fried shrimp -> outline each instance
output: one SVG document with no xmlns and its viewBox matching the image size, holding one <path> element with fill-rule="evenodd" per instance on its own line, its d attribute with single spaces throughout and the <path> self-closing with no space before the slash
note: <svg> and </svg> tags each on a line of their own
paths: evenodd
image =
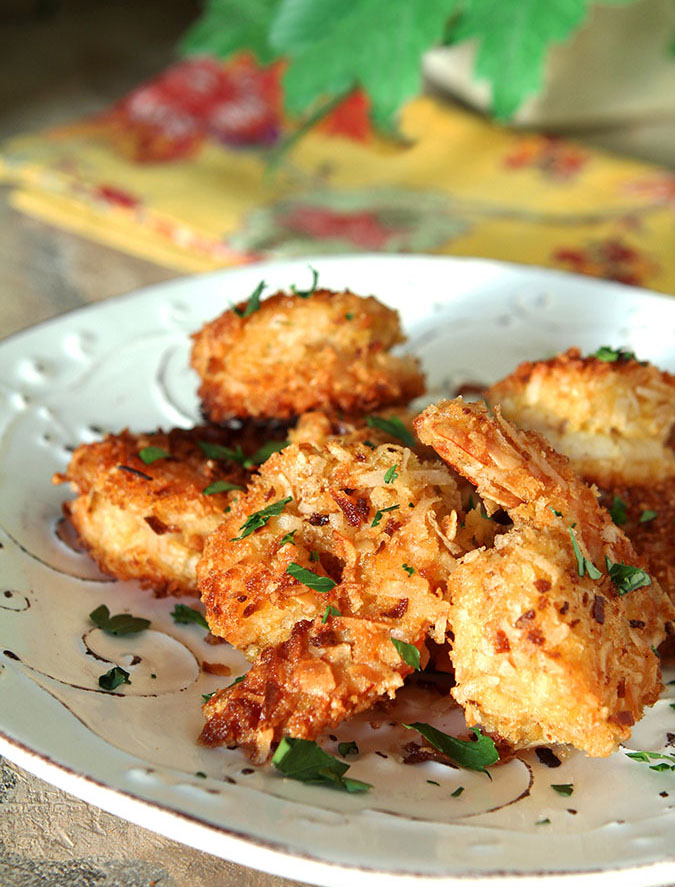
<svg viewBox="0 0 675 887">
<path fill-rule="evenodd" d="M 415 421 L 420 438 L 475 484 L 480 493 L 506 508 L 514 527 L 496 538 L 494 547 L 467 553 L 449 579 L 450 605 L 449 620 L 454 636 L 452 653 L 456 682 L 452 695 L 464 706 L 468 725 L 480 723 L 518 748 L 543 743 L 569 743 L 593 756 L 606 756 L 630 735 L 630 728 L 658 697 L 661 686 L 658 659 L 651 648 L 665 637 L 667 623 L 674 618 L 674 609 L 659 586 L 641 570 L 631 544 L 598 503 L 593 492 L 572 471 L 566 458 L 553 451 L 537 433 L 517 431 L 498 414 L 492 419 L 483 405 L 455 400 L 427 408 Z M 609 564 L 621 567 L 608 575 Z"/>
<path fill-rule="evenodd" d="M 391 348 L 404 341 L 397 313 L 372 297 L 364 298 L 347 291 L 337 292 L 321 289 L 306 297 L 280 292 L 264 300 L 257 309 L 247 315 L 244 306 L 225 312 L 195 334 L 191 362 L 201 379 L 199 391 L 205 413 L 213 422 L 221 422 L 231 417 L 265 417 L 288 418 L 313 410 L 360 414 L 391 405 L 405 404 L 424 392 L 424 380 L 415 357 L 390 355 Z"/>
<path fill-rule="evenodd" d="M 460 527 L 461 499 L 452 474 L 441 462 L 423 462 L 407 448 L 389 443 L 372 449 L 362 444 L 329 439 L 323 445 L 293 444 L 267 461 L 226 520 L 208 540 L 198 567 L 198 580 L 212 633 L 223 637 L 257 662 L 241 684 L 220 694 L 216 703 L 204 709 L 208 718 L 218 713 L 218 723 L 204 732 L 209 741 L 241 741 L 258 761 L 269 752 L 270 735 L 277 741 L 284 732 L 310 739 L 328 725 L 368 706 L 385 693 L 392 695 L 405 671 L 399 657 L 391 656 L 392 638 L 420 647 L 427 634 L 441 643 L 445 637 L 449 604 L 446 599 L 447 579 L 470 536 L 484 532 L 490 541 L 495 532 L 492 522 L 484 520 L 470 529 Z M 335 685 L 321 704 L 296 676 L 319 668 L 318 659 L 331 666 Z M 273 703 L 253 708 L 252 720 L 244 719 L 245 700 L 257 699 L 267 678 L 275 689 Z M 325 617 L 339 640 L 332 646 L 319 624 Z M 371 672 L 373 677 L 356 692 L 353 676 Z M 290 676 L 285 689 L 280 674 Z"/>
<path fill-rule="evenodd" d="M 597 484 L 603 490 L 603 502 L 609 509 L 618 498 L 617 518 L 639 555 L 645 559 L 649 573 L 656 577 L 675 603 L 675 541 L 671 523 L 675 505 L 675 451 L 672 444 L 675 431 L 675 376 L 616 352 L 617 359 L 609 362 L 593 357 L 582 358 L 577 348 L 547 361 L 523 364 L 512 374 L 490 388 L 486 395 L 491 404 L 501 403 L 503 416 L 521 427 L 539 431 L 561 452 L 569 457 L 575 470 L 588 482 Z M 641 516 L 651 512 L 655 517 L 645 522 Z"/>
<path fill-rule="evenodd" d="M 144 587 L 152 587 L 158 594 L 197 595 L 195 569 L 206 537 L 222 520 L 236 489 L 243 489 L 249 473 L 236 462 L 207 458 L 201 446 L 231 444 L 231 436 L 219 430 L 197 428 L 189 431 L 174 429 L 168 433 L 134 434 L 126 430 L 118 434 L 110 434 L 101 442 L 82 445 L 76 449 L 65 473 L 55 475 L 54 483 L 69 482 L 78 497 L 63 504 L 63 509 L 82 543 L 103 571 L 119 579 L 138 579 Z M 157 458 L 148 465 L 139 454 L 155 447 Z"/>
<path fill-rule="evenodd" d="M 675 376 L 616 351 L 618 358 L 609 362 L 594 356 L 583 358 L 578 349 L 573 348 L 549 360 L 523 363 L 510 375 L 488 389 L 486 397 L 491 406 L 499 404 L 505 418 L 523 428 L 541 432 L 558 451 L 568 456 L 579 474 L 603 487 L 652 484 L 675 476 L 675 454 L 670 439 L 675 431 Z"/>
</svg>

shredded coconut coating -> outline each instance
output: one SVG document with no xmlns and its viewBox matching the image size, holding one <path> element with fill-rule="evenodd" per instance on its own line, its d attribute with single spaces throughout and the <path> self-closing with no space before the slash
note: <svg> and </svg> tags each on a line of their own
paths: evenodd
<svg viewBox="0 0 675 887">
<path fill-rule="evenodd" d="M 506 419 L 523 428 L 541 432 L 558 451 L 567 455 L 582 476 L 604 487 L 622 484 L 647 484 L 675 476 L 675 452 L 672 447 L 672 436 L 675 431 L 675 376 L 633 359 L 605 362 L 593 356 L 583 358 L 576 347 L 549 360 L 523 363 L 510 375 L 487 390 L 486 398 L 491 406 L 499 404 Z"/>
<path fill-rule="evenodd" d="M 106 436 L 103 441 L 79 446 L 74 452 L 66 472 L 54 476 L 55 483 L 69 482 L 77 497 L 63 504 L 64 513 L 73 526 L 81 542 L 103 571 L 121 580 L 136 579 L 160 595 L 197 595 L 195 568 L 202 551 L 205 537 L 219 525 L 233 497 L 232 491 L 205 495 L 202 491 L 215 481 L 222 480 L 245 486 L 248 473 L 234 463 L 207 459 L 197 443 L 201 440 L 232 446 L 231 434 L 215 429 L 197 428 L 189 431 L 175 429 L 167 433 L 134 434 L 127 430 Z M 172 455 L 147 465 L 139 456 L 140 450 L 148 446 L 159 447 Z"/>
<path fill-rule="evenodd" d="M 348 291 L 335 293 L 321 288 L 306 298 L 280 292 L 262 301 L 258 309 L 245 318 L 229 309 L 195 334 L 191 362 L 201 379 L 199 391 L 205 413 L 211 421 L 221 422 L 231 417 L 265 417 L 288 418 L 313 410 L 321 410 L 331 413 L 364 414 L 386 406 L 405 404 L 424 392 L 424 380 L 417 359 L 411 356 L 395 356 L 389 353 L 392 347 L 404 341 L 397 312 L 385 306 L 373 297 L 363 298 Z"/>
<path fill-rule="evenodd" d="M 605 567 L 605 554 L 614 562 L 641 566 L 631 544 L 598 503 L 593 491 L 573 473 L 566 458 L 558 454 L 536 433 L 518 431 L 498 415 L 490 417 L 483 404 L 468 404 L 459 399 L 427 408 L 414 422 L 422 441 L 433 446 L 441 456 L 476 485 L 479 493 L 506 508 L 514 527 L 496 538 L 494 548 L 469 552 L 449 578 L 450 606 L 449 620 L 454 636 L 452 656 L 457 684 L 452 693 L 464 707 L 468 725 L 480 723 L 518 748 L 545 743 L 569 743 L 593 756 L 606 756 L 629 737 L 631 727 L 658 697 L 661 687 L 659 661 L 651 648 L 665 637 L 675 611 L 657 581 L 620 597 Z M 573 531 L 581 555 L 603 572 L 599 580 L 580 575 L 569 529 Z"/>
</svg>

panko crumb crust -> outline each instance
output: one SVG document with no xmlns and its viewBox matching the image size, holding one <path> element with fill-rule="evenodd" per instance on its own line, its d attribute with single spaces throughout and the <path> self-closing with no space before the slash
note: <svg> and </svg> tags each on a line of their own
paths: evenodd
<svg viewBox="0 0 675 887">
<path fill-rule="evenodd" d="M 424 378 L 416 358 L 389 354 L 391 348 L 404 341 L 397 312 L 385 306 L 372 296 L 365 298 L 352 293 L 317 289 L 308 297 L 279 292 L 263 300 L 257 310 L 245 317 L 230 308 L 194 335 L 191 363 L 202 381 L 199 390 L 204 414 L 213 422 L 222 422 L 232 417 L 261 417 L 290 418 L 315 409 L 330 413 L 363 414 L 391 405 L 405 404 L 424 392 Z M 246 306 L 243 302 L 238 308 L 243 314 Z"/>
<path fill-rule="evenodd" d="M 104 441 L 81 445 L 74 452 L 65 473 L 55 475 L 54 483 L 70 483 L 77 497 L 63 504 L 64 513 L 73 526 L 82 544 L 103 571 L 121 580 L 135 579 L 160 595 L 197 595 L 195 570 L 206 536 L 220 524 L 235 492 L 218 492 L 207 495 L 202 491 L 215 481 L 226 481 L 244 488 L 249 473 L 237 464 L 206 458 L 198 441 L 232 445 L 232 434 L 222 430 L 204 427 L 189 430 L 175 429 L 167 433 L 134 434 L 127 430 L 106 436 Z M 171 456 L 146 464 L 138 453 L 146 447 L 159 447 Z"/>
<path fill-rule="evenodd" d="M 514 528 L 496 537 L 494 548 L 467 553 L 449 579 L 450 605 L 449 621 L 454 634 L 452 653 L 456 682 L 453 694 L 465 710 L 468 725 L 479 724 L 519 748 L 546 743 L 571 744 L 593 756 L 607 756 L 629 737 L 631 727 L 658 698 L 661 687 L 659 661 L 652 648 L 664 638 L 675 612 L 657 581 L 620 597 L 605 568 L 605 554 L 615 563 L 640 564 L 629 541 L 598 503 L 592 491 L 573 473 L 566 458 L 558 454 L 536 433 L 518 431 L 498 415 L 491 417 L 483 404 L 468 404 L 459 399 L 427 408 L 414 422 L 421 440 L 434 447 L 445 460 L 474 483 L 480 493 L 507 508 Z M 581 556 L 602 570 L 600 579 L 579 575 L 579 563 L 573 547 L 572 532 Z"/>
</svg>

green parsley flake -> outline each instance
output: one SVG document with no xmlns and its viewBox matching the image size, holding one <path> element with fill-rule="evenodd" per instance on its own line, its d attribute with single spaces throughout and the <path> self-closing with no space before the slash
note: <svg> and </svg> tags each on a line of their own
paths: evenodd
<svg viewBox="0 0 675 887">
<path fill-rule="evenodd" d="M 310 297 L 316 290 L 318 281 L 319 274 L 312 266 L 308 266 L 312 274 L 312 280 L 311 289 L 303 291 L 297 289 L 295 285 L 291 285 L 291 290 L 295 295 L 305 299 Z"/>
<path fill-rule="evenodd" d="M 98 683 L 101 688 L 107 691 L 112 691 L 122 684 L 131 684 L 129 673 L 119 666 L 115 666 L 98 678 Z"/>
<path fill-rule="evenodd" d="M 618 496 L 614 494 L 612 505 L 609 510 L 611 518 L 615 524 L 621 526 L 625 524 L 627 520 L 627 507 L 625 502 Z"/>
<path fill-rule="evenodd" d="M 601 346 L 592 356 L 603 362 L 615 362 L 619 361 L 623 362 L 636 359 L 634 352 L 622 349 L 623 348 L 615 349 L 609 346 Z"/>
<path fill-rule="evenodd" d="M 215 694 L 216 691 L 214 691 L 206 694 L 202 694 L 202 698 L 204 702 L 208 702 Z"/>
<path fill-rule="evenodd" d="M 278 440 L 271 440 L 266 442 L 249 457 L 244 459 L 242 463 L 244 467 L 249 469 L 265 462 L 273 454 L 280 451 L 289 446 L 290 441 L 286 440 L 276 441 Z"/>
<path fill-rule="evenodd" d="M 564 796 L 568 797 L 573 794 L 574 788 L 573 784 L 551 784 L 551 788 L 558 793 Z"/>
<path fill-rule="evenodd" d="M 364 445 L 374 450 L 377 446 L 369 440 L 368 440 L 363 441 Z"/>
<path fill-rule="evenodd" d="M 266 525 L 271 517 L 281 514 L 286 505 L 292 501 L 292 497 L 287 497 L 276 502 L 249 516 L 240 528 L 241 534 L 230 541 L 238 541 L 246 537 Z"/>
<path fill-rule="evenodd" d="M 389 507 L 381 509 L 377 511 L 371 524 L 371 527 L 377 527 L 380 523 L 384 514 L 399 509 L 401 505 L 394 505 Z"/>
<path fill-rule="evenodd" d="M 225 461 L 232 461 L 242 465 L 246 458 L 244 453 L 239 445 L 234 449 L 215 443 L 199 440 L 198 445 L 206 457 L 209 459 Z"/>
<path fill-rule="evenodd" d="M 405 563 L 403 564 L 402 565 L 402 569 L 407 572 L 409 576 L 412 576 L 415 572 L 415 568 L 411 567 Z"/>
<path fill-rule="evenodd" d="M 464 790 L 464 786 L 459 786 L 456 790 L 451 793 L 451 797 L 458 797 L 462 794 Z"/>
<path fill-rule="evenodd" d="M 387 434 L 401 441 L 407 448 L 415 448 L 415 440 L 412 434 L 398 417 L 392 416 L 388 419 L 378 416 L 367 416 L 366 421 L 368 426 L 384 431 Z"/>
<path fill-rule="evenodd" d="M 627 757 L 638 762 L 649 764 L 649 768 L 657 772 L 671 771 L 675 772 L 675 755 L 643 751 L 627 753 Z M 652 763 L 655 761 L 660 761 L 660 763 Z"/>
<path fill-rule="evenodd" d="M 350 755 L 359 755 L 359 749 L 356 741 L 351 740 L 353 741 L 341 742 L 338 745 L 338 752 L 342 757 L 346 757 Z"/>
<path fill-rule="evenodd" d="M 207 778 L 207 774 L 202 771 L 196 771 L 194 775 L 200 778 Z"/>
<path fill-rule="evenodd" d="M 536 822 L 535 825 L 540 825 L 551 824 L 551 820 L 548 817 L 543 819 Z"/>
<path fill-rule="evenodd" d="M 563 513 L 550 506 L 549 507 L 549 508 L 553 514 L 561 518 L 563 517 Z"/>
<path fill-rule="evenodd" d="M 393 483 L 399 476 L 396 470 L 396 466 L 392 466 L 385 472 L 384 480 L 385 484 Z"/>
<path fill-rule="evenodd" d="M 421 670 L 420 659 L 420 652 L 416 646 L 392 637 L 390 639 L 404 662 L 415 670 Z"/>
<path fill-rule="evenodd" d="M 413 729 L 420 733 L 432 746 L 450 758 L 461 767 L 487 773 L 486 768 L 499 760 L 499 756 L 496 746 L 491 738 L 482 734 L 478 728 L 471 728 L 477 738 L 477 741 L 457 739 L 425 723 L 402 724 L 408 729 Z"/>
<path fill-rule="evenodd" d="M 219 493 L 233 491 L 241 491 L 244 489 L 239 485 L 233 484 L 227 481 L 219 480 L 213 482 L 201 491 L 205 495 L 213 495 Z"/>
<path fill-rule="evenodd" d="M 151 625 L 150 620 L 124 613 L 115 615 L 111 617 L 107 606 L 102 604 L 89 614 L 90 620 L 100 629 L 109 634 L 117 636 L 126 635 L 140 632 L 146 629 Z"/>
<path fill-rule="evenodd" d="M 284 737 L 279 744 L 272 759 L 272 764 L 286 777 L 310 784 L 329 786 L 352 793 L 360 793 L 368 791 L 372 786 L 364 782 L 345 777 L 349 765 L 330 755 L 314 742 L 308 740 Z"/>
<path fill-rule="evenodd" d="M 607 555 L 605 559 L 608 572 L 620 596 L 622 596 L 637 589 L 651 585 L 651 578 L 643 569 L 625 564 L 617 563 L 613 563 Z"/>
<path fill-rule="evenodd" d="M 320 558 L 319 559 L 319 554 L 317 551 L 313 550 L 310 553 L 310 561 L 313 562 L 319 562 Z"/>
<path fill-rule="evenodd" d="M 256 311 L 260 308 L 260 297 L 266 286 L 265 282 L 262 279 L 253 292 L 251 293 L 244 309 L 234 306 L 233 310 L 235 314 L 242 318 L 246 318 Z"/>
<path fill-rule="evenodd" d="M 433 785 L 438 786 L 440 787 L 440 783 L 437 782 L 437 781 L 429 779 L 427 779 L 426 782 Z"/>
<path fill-rule="evenodd" d="M 323 615 L 322 620 L 321 620 L 323 624 L 327 623 L 329 616 L 334 616 L 338 617 L 342 615 L 339 610 L 333 606 L 327 605 Z"/>
<path fill-rule="evenodd" d="M 587 558 L 583 556 L 575 536 L 573 528 L 568 528 L 577 562 L 577 569 L 579 577 L 583 577 L 585 571 L 591 579 L 596 580 L 602 577 L 602 572 Z"/>
<path fill-rule="evenodd" d="M 175 623 L 180 624 L 189 624 L 193 623 L 209 630 L 208 624 L 203 614 L 195 609 L 183 604 L 175 604 L 174 609 L 171 614 Z"/>
<path fill-rule="evenodd" d="M 146 446 L 140 450 L 138 454 L 140 458 L 146 465 L 150 465 L 156 461 L 171 458 L 171 454 L 164 449 L 156 446 Z"/>
<path fill-rule="evenodd" d="M 225 689 L 228 689 L 240 683 L 245 680 L 247 674 L 243 674 L 234 679 Z"/>
<path fill-rule="evenodd" d="M 350 312 L 351 313 L 347 313 L 344 315 L 346 320 L 350 321 L 353 319 L 354 315 L 354 314 Z"/>
<path fill-rule="evenodd" d="M 321 576 L 303 567 L 295 562 L 291 562 L 286 569 L 286 572 L 298 581 L 318 592 L 322 593 L 326 593 L 332 590 L 338 584 L 328 576 Z"/>
<path fill-rule="evenodd" d="M 288 544 L 295 545 L 294 536 L 298 530 L 296 529 L 285 534 L 282 538 L 279 546 L 280 548 Z"/>
<path fill-rule="evenodd" d="M 641 513 L 638 523 L 647 523 L 652 521 L 658 517 L 658 512 L 653 510 L 647 509 Z"/>
</svg>

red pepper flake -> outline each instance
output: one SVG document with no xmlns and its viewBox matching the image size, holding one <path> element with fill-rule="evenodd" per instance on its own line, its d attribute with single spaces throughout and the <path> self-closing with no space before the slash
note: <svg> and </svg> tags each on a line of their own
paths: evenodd
<svg viewBox="0 0 675 887">
<path fill-rule="evenodd" d="M 149 515 L 144 518 L 144 520 L 155 534 L 162 535 L 166 533 L 170 528 L 159 519 L 159 518 L 154 515 Z"/>
<path fill-rule="evenodd" d="M 519 628 L 523 628 L 529 622 L 535 618 L 535 611 L 531 609 L 522 614 L 514 623 L 514 627 Z"/>
<path fill-rule="evenodd" d="M 316 527 L 319 526 L 325 526 L 329 521 L 329 517 L 325 514 L 313 513 L 308 520 L 311 525 Z"/>
<path fill-rule="evenodd" d="M 601 595 L 595 594 L 592 610 L 592 617 L 598 624 L 603 625 L 605 620 L 605 613 L 606 599 Z"/>
<path fill-rule="evenodd" d="M 552 586 L 550 581 L 545 579 L 539 579 L 534 581 L 534 585 L 536 589 L 539 593 L 543 594 L 549 591 Z"/>
<path fill-rule="evenodd" d="M 203 660 L 202 665 L 202 670 L 207 673 L 222 676 L 228 676 L 232 673 L 230 667 L 221 663 L 211 663 Z"/>
<path fill-rule="evenodd" d="M 644 628 L 646 624 L 645 622 L 641 620 L 632 619 L 629 621 L 630 627 L 637 629 L 642 629 Z"/>
<path fill-rule="evenodd" d="M 403 598 L 398 601 L 398 603 L 388 611 L 382 613 L 382 616 L 386 618 L 401 618 L 407 611 L 409 602 L 409 598 Z"/>
<path fill-rule="evenodd" d="M 510 644 L 507 636 L 503 630 L 497 630 L 494 643 L 494 649 L 495 653 L 506 653 L 510 652 Z"/>
</svg>

